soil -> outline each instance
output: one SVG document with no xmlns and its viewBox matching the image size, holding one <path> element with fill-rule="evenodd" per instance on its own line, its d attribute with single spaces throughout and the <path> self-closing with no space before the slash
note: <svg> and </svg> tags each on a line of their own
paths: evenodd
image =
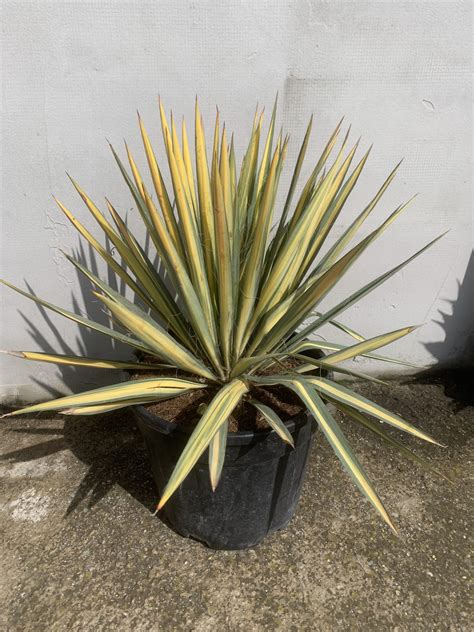
<svg viewBox="0 0 474 632">
<path fill-rule="evenodd" d="M 268 424 L 262 415 L 250 404 L 246 400 L 253 398 L 269 406 L 285 421 L 301 413 L 304 409 L 298 397 L 287 388 L 278 385 L 261 387 L 253 386 L 246 397 L 235 409 L 229 419 L 229 432 L 248 431 L 261 431 L 268 430 Z M 217 392 L 218 387 L 195 390 L 181 396 L 167 400 L 154 402 L 145 406 L 150 412 L 170 422 L 191 428 L 197 424 L 202 414 L 200 407 L 209 403 Z M 176 370 L 169 370 L 163 369 L 162 371 L 144 372 L 138 372 L 131 374 L 131 379 L 140 379 L 162 375 L 172 375 L 178 377 L 189 378 L 189 375 Z M 298 361 L 285 360 L 283 364 L 285 369 L 293 369 L 299 365 Z M 156 362 L 156 358 L 142 355 L 139 360 L 147 364 Z M 275 366 L 269 370 L 263 371 L 257 374 L 263 375 L 275 373 Z M 276 372 L 281 373 L 283 367 L 277 367 Z"/>
<path fill-rule="evenodd" d="M 209 404 L 218 389 L 203 389 L 191 392 L 176 398 L 157 402 L 147 405 L 148 410 L 170 422 L 193 428 L 198 422 L 201 415 L 198 409 L 201 404 Z M 298 398 L 289 390 L 281 386 L 273 386 L 262 388 L 252 388 L 249 396 L 254 398 L 269 406 L 285 421 L 301 412 L 303 408 Z M 229 419 L 229 432 L 246 431 L 255 431 L 268 430 L 268 424 L 260 413 L 248 402 L 244 401 L 236 407 Z"/>
</svg>

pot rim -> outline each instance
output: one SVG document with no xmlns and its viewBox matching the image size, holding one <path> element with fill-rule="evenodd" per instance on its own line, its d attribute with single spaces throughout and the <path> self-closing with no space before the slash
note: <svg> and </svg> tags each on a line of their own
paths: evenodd
<svg viewBox="0 0 474 632">
<path fill-rule="evenodd" d="M 165 434 L 178 436 L 189 437 L 195 428 L 184 427 L 169 421 L 162 417 L 151 412 L 143 405 L 136 405 L 132 407 L 135 415 L 139 416 L 141 420 L 151 427 Z M 230 445 L 240 445 L 252 443 L 266 439 L 272 433 L 276 434 L 270 426 L 268 429 L 253 431 L 237 431 L 228 433 L 227 442 Z M 311 414 L 304 409 L 284 422 L 286 426 L 291 433 L 312 419 Z"/>
</svg>

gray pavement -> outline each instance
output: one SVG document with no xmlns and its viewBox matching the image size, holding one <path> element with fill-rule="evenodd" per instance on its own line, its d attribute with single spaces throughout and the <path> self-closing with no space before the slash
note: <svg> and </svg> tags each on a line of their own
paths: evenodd
<svg viewBox="0 0 474 632">
<path fill-rule="evenodd" d="M 0 598 L 3 629 L 10 631 L 108 630 L 129 631 L 198 631 L 321 630 L 462 631 L 471 629 L 472 613 L 468 605 L 470 508 L 468 479 L 473 408 L 468 401 L 474 387 L 466 374 L 449 373 L 433 381 L 391 382 L 389 387 L 364 385 L 361 392 L 418 424 L 448 446 L 445 450 L 409 439 L 407 443 L 454 480 L 453 485 L 423 470 L 381 445 L 377 438 L 345 421 L 344 428 L 401 532 L 398 538 L 385 527 L 339 466 L 328 445 L 321 438 L 316 442 L 297 515 L 287 529 L 271 536 L 256 549 L 243 552 L 211 551 L 195 541 L 183 539 L 150 513 L 157 499 L 142 443 L 129 414 L 99 418 L 44 417 L 1 420 L 1 469 L 0 528 L 3 535 Z"/>
</svg>

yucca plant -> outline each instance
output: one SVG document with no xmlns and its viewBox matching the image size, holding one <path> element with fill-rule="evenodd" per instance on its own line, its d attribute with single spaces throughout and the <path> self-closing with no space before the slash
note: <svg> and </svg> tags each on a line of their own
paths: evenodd
<svg viewBox="0 0 474 632">
<path fill-rule="evenodd" d="M 184 121 L 180 140 L 174 117 L 168 122 L 161 101 L 159 107 L 170 185 L 162 171 L 141 118 L 139 124 L 154 193 L 143 178 L 127 145 L 128 170 L 115 150 L 111 149 L 155 250 L 159 265 L 140 243 L 110 201 L 106 200 L 108 219 L 73 179 L 72 183 L 115 251 L 112 255 L 59 200 L 55 200 L 63 213 L 136 298 L 134 302 L 121 295 L 70 255 L 64 255 L 93 284 L 94 294 L 110 314 L 110 328 L 52 304 L 4 281 L 6 285 L 48 309 L 156 359 L 156 364 L 29 352 L 13 352 L 29 360 L 98 368 L 160 370 L 156 377 L 125 382 L 23 408 L 12 415 L 55 410 L 65 414 L 90 415 L 179 396 L 191 390 L 212 387 L 214 393 L 184 448 L 158 504 L 160 510 L 208 448 L 212 489 L 216 489 L 224 461 L 229 417 L 242 400 L 254 406 L 282 440 L 292 444 L 292 436 L 277 412 L 254 398 L 254 386 L 282 385 L 294 392 L 313 416 L 341 462 L 359 488 L 393 529 L 393 523 L 329 408 L 329 404 L 414 458 L 422 461 L 384 431 L 379 421 L 432 443 L 436 441 L 410 423 L 335 381 L 321 376 L 323 370 L 372 380 L 340 364 L 359 355 L 383 362 L 401 362 L 372 352 L 412 332 L 411 325 L 367 339 L 335 319 L 430 247 L 439 236 L 403 262 L 344 297 L 323 313 L 318 306 L 361 254 L 403 213 L 409 202 L 400 205 L 374 230 L 358 241 L 356 235 L 396 175 L 397 164 L 370 202 L 340 236 L 327 247 L 328 237 L 369 157 L 370 149 L 353 165 L 359 142 L 349 148 L 348 132 L 338 147 L 343 121 L 336 127 L 300 192 L 297 187 L 313 124 L 310 119 L 294 169 L 290 186 L 281 208 L 276 196 L 289 140 L 275 129 L 276 103 L 265 136 L 262 131 L 263 113 L 256 111 L 246 152 L 238 169 L 233 140 L 216 117 L 210 161 L 198 102 L 195 107 L 195 143 L 193 159 Z M 353 340 L 345 345 L 308 339 L 326 323 L 344 332 Z M 304 354 L 316 349 L 327 354 L 321 359 L 312 359 Z"/>
</svg>

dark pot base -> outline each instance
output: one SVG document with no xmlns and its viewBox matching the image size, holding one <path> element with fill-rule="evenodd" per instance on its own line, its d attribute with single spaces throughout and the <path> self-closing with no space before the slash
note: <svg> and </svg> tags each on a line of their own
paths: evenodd
<svg viewBox="0 0 474 632">
<path fill-rule="evenodd" d="M 300 494 L 315 429 L 314 421 L 308 414 L 301 414 L 288 421 L 287 426 L 294 438 L 295 448 L 288 446 L 273 431 L 229 433 L 225 460 L 220 481 L 216 491 L 212 492 L 209 479 L 208 454 L 207 449 L 191 472 L 162 510 L 163 518 L 178 534 L 195 539 L 214 549 L 237 550 L 256 546 L 269 534 L 286 527 L 295 513 Z M 138 406 L 133 408 L 136 421 L 145 441 L 149 455 L 156 485 L 160 495 L 189 437 L 189 432 L 152 414 L 144 407 Z"/>
</svg>

